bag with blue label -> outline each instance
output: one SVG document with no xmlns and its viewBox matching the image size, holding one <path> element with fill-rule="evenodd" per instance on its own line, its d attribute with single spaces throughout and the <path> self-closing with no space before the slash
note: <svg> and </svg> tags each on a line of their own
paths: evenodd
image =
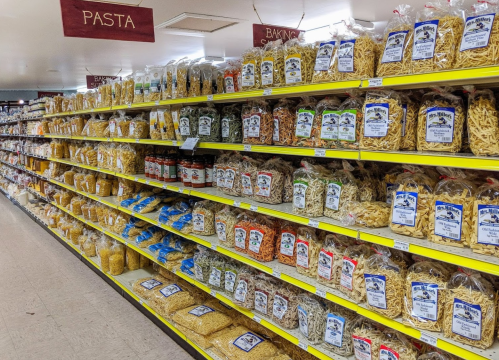
<svg viewBox="0 0 499 360">
<path fill-rule="evenodd" d="M 139 235 L 135 240 L 139 247 L 141 248 L 145 248 L 151 245 L 159 243 L 163 237 L 165 233 L 165 231 L 155 226 L 150 226 Z"/>
<path fill-rule="evenodd" d="M 499 256 L 499 180 L 492 178 L 488 178 L 487 183 L 478 188 L 474 201 L 473 212 L 473 231 L 471 237 L 470 245 L 474 252 L 487 255 Z"/>
<path fill-rule="evenodd" d="M 364 317 L 359 315 L 354 321 L 352 338 L 355 360 L 361 360 L 368 359 L 379 360 L 380 344 L 383 338 L 383 334 L 380 329 L 379 325 Z"/>
<path fill-rule="evenodd" d="M 481 276 L 479 272 L 465 268 L 459 268 L 457 272 L 452 275 L 447 285 L 448 291 L 446 298 L 444 317 L 444 335 L 447 337 L 464 344 L 484 349 L 490 348 L 494 341 L 494 333 L 496 326 L 497 300 L 497 296 L 491 283 Z"/>
<path fill-rule="evenodd" d="M 417 360 L 418 356 L 418 351 L 416 347 L 402 334 L 396 331 L 391 329 L 385 330 L 383 338 L 380 345 L 379 359 L 388 359 L 411 360 Z"/>
<path fill-rule="evenodd" d="M 331 30 L 331 38 L 320 42 L 315 61 L 314 73 L 312 79 L 312 83 L 331 82 L 337 80 L 337 51 L 340 44 L 341 38 L 338 31 L 338 27 L 334 26 Z"/>
<path fill-rule="evenodd" d="M 437 169 L 444 177 L 435 187 L 429 215 L 429 221 L 428 240 L 440 244 L 458 247 L 469 247 L 472 233 L 472 224 L 474 196 L 476 189 L 472 182 L 467 179 L 465 174 L 462 170 L 453 168 L 437 167 Z"/>
<path fill-rule="evenodd" d="M 165 246 L 164 248 L 159 249 L 158 256 L 159 257 L 163 258 L 167 261 L 174 261 L 182 259 L 185 256 L 180 252 L 173 248 Z"/>
<path fill-rule="evenodd" d="M 182 215 L 177 221 L 173 222 L 170 226 L 175 229 L 185 234 L 190 234 L 192 231 L 193 227 L 192 222 L 192 218 L 193 220 L 192 214 L 185 214 L 187 215 Z"/>
<path fill-rule="evenodd" d="M 163 199 L 163 197 L 158 195 L 154 195 L 147 198 L 146 198 L 138 204 L 131 209 L 135 212 L 142 214 L 148 213 L 154 211 L 159 204 L 160 204 Z"/>
<path fill-rule="evenodd" d="M 298 308 L 299 328 L 302 335 L 312 344 L 318 344 L 322 342 L 323 343 L 326 325 L 326 307 L 320 300 L 311 294 L 305 293 L 298 296 Z"/>
<path fill-rule="evenodd" d="M 327 308 L 325 333 L 323 347 L 328 350 L 338 355 L 346 357 L 354 354 L 352 336 L 354 322 L 357 316 L 355 312 L 331 302 L 328 302 Z"/>
</svg>

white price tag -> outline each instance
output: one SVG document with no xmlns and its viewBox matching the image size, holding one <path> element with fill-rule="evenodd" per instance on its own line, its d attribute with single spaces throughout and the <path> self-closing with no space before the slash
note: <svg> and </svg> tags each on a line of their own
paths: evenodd
<svg viewBox="0 0 499 360">
<path fill-rule="evenodd" d="M 263 94 L 265 96 L 271 95 L 272 93 L 272 89 L 270 88 L 266 89 L 264 89 Z"/>
<path fill-rule="evenodd" d="M 215 290 L 211 290 L 210 292 L 211 296 L 216 297 L 216 291 Z"/>
<path fill-rule="evenodd" d="M 213 244 L 211 245 L 211 249 L 216 251 L 217 249 L 217 245 Z"/>
<path fill-rule="evenodd" d="M 140 305 L 143 305 L 143 301 L 141 300 L 139 300 Z"/>
<path fill-rule="evenodd" d="M 421 332 L 420 339 L 421 341 L 426 343 L 432 346 L 437 346 L 437 338 L 431 335 Z"/>
<path fill-rule="evenodd" d="M 130 104 L 128 104 L 128 108 L 131 108 L 133 106 Z M 93 110 L 92 109 L 92 111 L 93 111 Z"/>
<path fill-rule="evenodd" d="M 180 148 L 182 150 L 194 150 L 195 146 L 196 147 L 199 140 L 199 138 L 196 138 L 190 137 L 186 139 Z"/>
<path fill-rule="evenodd" d="M 258 323 L 262 323 L 261 322 L 262 319 L 259 317 L 255 315 L 254 314 L 253 319 L 254 321 Z"/>
<path fill-rule="evenodd" d="M 406 251 L 406 252 L 409 251 L 409 243 L 404 242 L 402 241 L 394 240 L 394 248 L 399 250 Z"/>
<path fill-rule="evenodd" d="M 275 276 L 277 278 L 281 278 L 281 272 L 279 270 L 275 269 L 273 269 L 273 276 Z"/>
<path fill-rule="evenodd" d="M 175 140 L 173 141 L 172 142 L 172 146 L 177 146 L 177 141 Z"/>
<path fill-rule="evenodd" d="M 146 180 L 145 182 L 148 186 L 150 184 L 150 180 Z"/>
<path fill-rule="evenodd" d="M 325 157 L 326 155 L 326 149 L 315 149 L 315 156 L 320 157 Z"/>
<path fill-rule="evenodd" d="M 131 214 L 133 216 L 135 216 L 135 212 L 133 210 Z"/>
<path fill-rule="evenodd" d="M 255 211 L 255 213 L 258 209 L 258 206 L 252 205 L 251 204 L 250 209 L 251 211 Z"/>
<path fill-rule="evenodd" d="M 183 189 L 179 188 L 178 191 L 178 193 L 183 193 Z"/>
<path fill-rule="evenodd" d="M 309 219 L 308 226 L 315 227 L 313 228 L 318 228 L 319 226 L 319 221 L 311 219 Z"/>
<path fill-rule="evenodd" d="M 111 140 L 111 138 L 107 138 L 107 141 L 110 142 Z"/>
<path fill-rule="evenodd" d="M 167 184 L 163 184 L 162 188 L 165 189 L 167 189 Z"/>
<path fill-rule="evenodd" d="M 135 182 L 138 182 L 138 178 L 136 176 L 134 179 Z"/>
<path fill-rule="evenodd" d="M 317 288 L 315 293 L 318 297 L 319 296 L 323 298 L 326 298 L 326 291 L 318 289 Z"/>
<path fill-rule="evenodd" d="M 172 272 L 175 274 L 176 274 L 177 270 L 176 268 L 173 268 Z"/>
<path fill-rule="evenodd" d="M 135 142 L 138 143 L 139 143 L 140 139 L 135 139 Z"/>
<path fill-rule="evenodd" d="M 250 145 L 244 145 L 244 151 L 251 151 L 252 150 L 252 146 Z"/>
<path fill-rule="evenodd" d="M 306 351 L 308 351 L 308 345 L 307 345 L 300 341 L 298 345 L 299 347 Z"/>
<path fill-rule="evenodd" d="M 378 87 L 382 86 L 383 82 L 383 79 L 381 78 L 370 78 L 372 79 L 368 79 L 368 87 Z"/>
<path fill-rule="evenodd" d="M 160 103 L 159 99 L 158 101 L 157 99 L 155 102 L 155 105 L 159 105 Z"/>
<path fill-rule="evenodd" d="M 207 101 L 213 101 L 213 95 L 207 95 Z"/>
<path fill-rule="evenodd" d="M 233 206 L 236 207 L 240 207 L 241 206 L 241 202 L 239 201 L 234 201 Z"/>
</svg>

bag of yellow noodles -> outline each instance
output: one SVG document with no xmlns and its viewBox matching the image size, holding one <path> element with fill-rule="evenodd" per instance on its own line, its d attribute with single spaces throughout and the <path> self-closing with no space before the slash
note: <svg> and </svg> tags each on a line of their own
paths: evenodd
<svg viewBox="0 0 499 360">
<path fill-rule="evenodd" d="M 285 85 L 284 52 L 284 47 L 281 39 L 269 42 L 264 46 L 261 61 L 261 82 L 262 88 L 279 87 Z"/>
<path fill-rule="evenodd" d="M 499 180 L 492 178 L 488 178 L 487 183 L 479 187 L 475 197 L 473 209 L 473 231 L 471 237 L 471 247 L 473 252 L 488 255 L 493 255 L 499 258 Z"/>
<path fill-rule="evenodd" d="M 467 17 L 464 24 L 464 28 L 459 49 L 457 53 L 455 68 L 466 68 L 493 65 L 498 63 L 499 39 L 499 21 L 496 16 L 499 9 L 497 0 L 490 0 L 486 1 L 478 0 L 478 3 L 471 6 L 471 11 L 466 12 Z"/>
<path fill-rule="evenodd" d="M 425 8 L 416 14 L 416 21 L 414 25 L 414 38 L 412 54 L 412 73 L 419 73 L 432 72 L 452 69 L 454 67 L 458 45 L 460 41 L 464 26 L 463 11 L 460 7 L 463 1 L 461 0 L 442 0 L 425 4 Z"/>
<path fill-rule="evenodd" d="M 444 317 L 444 335 L 460 343 L 484 349 L 488 348 L 494 343 L 494 331 L 496 326 L 497 300 L 496 294 L 492 285 L 476 271 L 464 268 L 459 268 L 457 272 L 452 275 L 447 285 L 448 289 L 448 293 L 446 297 Z"/>
<path fill-rule="evenodd" d="M 373 321 L 371 321 L 363 316 L 359 316 L 354 320 L 352 337 L 355 360 L 363 360 L 368 359 L 375 360 L 379 360 L 380 344 L 383 338 L 383 334 Z"/>
<path fill-rule="evenodd" d="M 367 245 L 355 245 L 347 248 L 344 253 L 341 274 L 339 290 L 358 303 L 365 301 L 366 295 L 366 290 L 364 278 L 364 266 L 367 258 L 374 254 L 374 251 Z"/>
<path fill-rule="evenodd" d="M 316 44 L 308 44 L 304 42 L 301 36 L 300 37 L 288 40 L 284 45 L 284 64 L 285 84 L 288 86 L 309 84 L 312 80 L 314 70 L 314 66 L 317 50 Z"/>
<path fill-rule="evenodd" d="M 340 121 L 338 125 L 338 148 L 355 149 L 359 148 L 360 133 L 362 130 L 364 103 L 365 99 L 361 95 L 363 94 L 357 89 L 351 89 L 346 92 L 347 97 L 339 107 L 340 115 Z"/>
<path fill-rule="evenodd" d="M 331 39 L 321 42 L 320 42 L 315 61 L 314 73 L 312 79 L 312 83 L 331 82 L 335 81 L 337 78 L 337 52 L 340 41 L 337 28 L 332 28 L 332 35 Z"/>
<path fill-rule="evenodd" d="M 355 169 L 346 160 L 342 160 L 343 169 L 335 171 L 331 176 L 327 177 L 326 190 L 324 202 L 324 215 L 336 220 L 340 220 L 341 216 L 341 212 L 348 203 L 352 201 L 359 201 L 360 194 L 359 191 L 358 184 L 351 172 Z"/>
<path fill-rule="evenodd" d="M 437 167 L 437 170 L 445 177 L 435 187 L 430 209 L 428 237 L 429 241 L 445 245 L 460 247 L 466 247 L 470 245 L 471 234 L 472 230 L 472 216 L 475 187 L 470 181 L 466 179 L 465 175 L 461 170 L 452 168 Z"/>
<path fill-rule="evenodd" d="M 341 112 L 339 109 L 341 102 L 337 97 L 333 96 L 334 97 L 327 97 L 317 103 L 313 122 L 311 135 L 313 147 L 328 148 L 337 148 L 338 134 Z"/>
<path fill-rule="evenodd" d="M 241 81 L 242 91 L 246 91 L 255 90 L 261 88 L 261 67 L 262 49 L 258 47 L 254 47 L 247 50 L 243 52 L 242 57 L 242 62 Z"/>
<path fill-rule="evenodd" d="M 416 347 L 402 334 L 395 330 L 391 329 L 385 329 L 382 340 L 380 346 L 379 358 L 382 359 L 414 360 L 417 360 L 418 355 L 418 351 Z"/>
<path fill-rule="evenodd" d="M 383 44 L 383 51 L 379 58 L 376 72 L 376 76 L 381 77 L 408 74 L 410 73 L 411 59 L 413 43 L 413 19 L 410 15 L 410 11 L 411 5 L 399 5 L 393 11 L 394 15 L 385 28 Z"/>
<path fill-rule="evenodd" d="M 431 179 L 424 173 L 422 168 L 411 165 L 404 165 L 404 172 L 397 176 L 395 183 L 396 188 L 391 197 L 392 201 L 391 206 L 390 227 L 393 232 L 404 235 L 420 238 L 425 238 L 427 235 L 429 216 L 429 210 L 432 198 L 433 189 Z"/>
<path fill-rule="evenodd" d="M 417 126 L 419 106 L 419 102 L 412 98 L 411 93 L 401 92 L 400 95 L 402 104 L 403 112 L 404 112 L 402 122 L 402 137 L 400 146 L 400 150 L 416 150 L 417 139 L 416 138 L 417 130 Z"/>
</svg>

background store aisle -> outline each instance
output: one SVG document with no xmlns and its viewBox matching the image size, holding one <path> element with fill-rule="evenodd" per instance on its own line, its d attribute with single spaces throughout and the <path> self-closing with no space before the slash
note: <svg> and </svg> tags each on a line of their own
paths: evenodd
<svg viewBox="0 0 499 360">
<path fill-rule="evenodd" d="M 181 360 L 191 358 L 188 354 L 139 311 L 72 254 L 3 196 L 0 196 L 0 289 L 0 347 L 2 360 L 19 359 L 48 359 L 52 360 L 93 359 L 154 359 L 164 356 Z"/>
</svg>

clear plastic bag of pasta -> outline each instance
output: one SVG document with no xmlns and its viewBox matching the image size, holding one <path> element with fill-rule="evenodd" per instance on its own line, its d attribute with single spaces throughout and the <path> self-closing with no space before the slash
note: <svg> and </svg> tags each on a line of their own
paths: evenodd
<svg viewBox="0 0 499 360">
<path fill-rule="evenodd" d="M 115 118 L 110 120 L 109 124 L 110 136 L 113 137 L 124 138 L 128 138 L 130 134 L 129 129 L 130 131 L 130 124 L 132 120 L 131 116 L 126 116 L 125 111 L 123 110 L 118 110 L 118 114 L 119 116 Z"/>
<path fill-rule="evenodd" d="M 172 116 L 172 112 L 169 106 L 168 108 L 161 108 L 157 110 L 157 118 L 158 118 L 157 122 L 159 126 L 160 135 L 162 140 L 175 140 L 175 129 Z M 151 139 L 152 137 L 152 131 L 151 133 Z"/>
<path fill-rule="evenodd" d="M 157 111 L 153 109 L 149 114 L 149 130 L 150 138 L 154 140 L 158 140 L 162 139 L 161 128 L 160 123 L 158 117 L 158 111 Z"/>
<path fill-rule="evenodd" d="M 363 94 L 357 89 L 351 89 L 347 92 L 348 98 L 343 101 L 339 107 L 340 115 L 340 120 L 338 126 L 338 142 L 337 144 L 338 148 L 351 149 L 359 149 L 359 144 L 360 136 L 362 129 L 364 109 L 364 103 L 365 99 L 361 95 Z"/>
<path fill-rule="evenodd" d="M 268 262 L 274 260 L 275 248 L 275 226 L 271 219 L 260 214 L 251 225 L 249 233 L 247 254 L 251 257 L 261 262 Z"/>
<path fill-rule="evenodd" d="M 333 82 L 338 78 L 337 72 L 337 51 L 341 40 L 338 34 L 338 30 L 336 27 L 331 30 L 331 38 L 320 42 L 319 45 L 315 60 L 314 71 L 312 79 L 312 83 Z"/>
<path fill-rule="evenodd" d="M 202 107 L 200 107 L 197 112 L 198 120 L 198 128 L 196 132 L 199 141 L 206 142 L 221 142 L 221 124 L 220 115 L 214 105 L 207 104 L 209 105 Z"/>
<path fill-rule="evenodd" d="M 189 63 L 188 74 L 188 82 L 189 86 L 188 95 L 190 97 L 196 97 L 201 95 L 201 73 L 199 63 L 200 59 L 194 59 Z"/>
<path fill-rule="evenodd" d="M 286 161 L 281 161 L 279 164 L 281 165 L 282 171 L 284 175 L 283 196 L 283 203 L 293 203 L 293 194 L 294 190 L 293 181 L 293 174 L 296 168 L 290 162 Z M 319 167 L 321 172 L 327 172 L 327 170 L 320 166 Z"/>
<path fill-rule="evenodd" d="M 198 116 L 198 111 L 197 107 L 187 106 L 181 108 L 179 115 L 179 130 L 181 137 L 184 141 L 189 137 L 196 137 L 197 135 L 199 123 Z"/>
<path fill-rule="evenodd" d="M 474 252 L 499 257 L 499 224 L 498 220 L 499 208 L 499 180 L 492 178 L 487 178 L 487 183 L 478 188 L 475 196 L 473 210 L 473 230 L 470 245 Z"/>
<path fill-rule="evenodd" d="M 470 246 L 472 227 L 472 219 L 474 196 L 476 189 L 474 185 L 468 180 L 462 170 L 451 168 L 437 167 L 437 170 L 445 177 L 435 186 L 429 216 L 429 221 L 428 240 L 436 243 L 458 247 L 466 247 Z"/>
<path fill-rule="evenodd" d="M 235 239 L 234 246 L 235 250 L 243 253 L 247 253 L 250 233 L 251 227 L 255 219 L 251 213 L 246 212 L 242 212 L 237 215 L 237 222 L 234 229 Z"/>
<path fill-rule="evenodd" d="M 284 67 L 285 83 L 287 86 L 298 85 L 302 85 L 311 83 L 314 70 L 315 60 L 318 48 L 313 44 L 306 44 L 301 37 L 288 40 L 284 45 Z"/>
<path fill-rule="evenodd" d="M 282 203 L 284 183 L 284 175 L 282 167 L 280 165 L 280 159 L 276 158 L 268 161 L 262 165 L 260 167 L 256 173 L 255 186 L 253 190 L 253 199 L 259 202 L 271 204 L 278 204 Z"/>
<path fill-rule="evenodd" d="M 322 284 L 330 288 L 337 289 L 340 285 L 340 281 L 343 262 L 343 258 L 345 251 L 351 243 L 347 239 L 341 238 L 334 234 L 328 234 L 325 239 L 324 243 L 319 253 L 317 279 L 318 283 Z"/>
<path fill-rule="evenodd" d="M 136 157 L 137 155 L 135 149 L 129 144 L 123 144 L 118 147 L 117 154 L 116 166 L 119 172 L 123 174 L 136 174 Z"/>
<path fill-rule="evenodd" d="M 237 104 L 232 104 L 223 107 L 221 114 L 221 141 L 225 143 L 241 143 L 243 134 L 242 130 L 241 107 Z"/>
<path fill-rule="evenodd" d="M 276 290 L 280 287 L 280 282 L 276 279 L 267 274 L 261 273 L 256 276 L 255 283 L 255 312 L 260 314 L 264 316 L 271 317 L 273 310 L 274 299 Z"/>
<path fill-rule="evenodd" d="M 383 338 L 380 345 L 380 351 L 379 355 L 380 359 L 389 359 L 394 357 L 403 360 L 417 360 L 419 352 L 415 345 L 414 345 L 402 334 L 395 330 L 391 329 L 386 329 L 383 334 Z"/>
<path fill-rule="evenodd" d="M 303 336 L 312 344 L 318 344 L 323 342 L 326 324 L 326 307 L 313 295 L 306 293 L 298 295 L 298 307 L 299 329 Z"/>
<path fill-rule="evenodd" d="M 205 61 L 199 64 L 201 79 L 201 95 L 211 95 L 213 92 L 213 66 L 211 61 Z"/>
<path fill-rule="evenodd" d="M 210 262 L 210 273 L 207 285 L 212 289 L 219 291 L 223 291 L 225 284 L 225 261 L 222 256 L 218 254 L 214 254 Z"/>
<path fill-rule="evenodd" d="M 174 65 L 176 61 L 177 60 L 170 60 L 166 65 L 164 69 L 163 76 L 164 77 L 163 82 L 163 86 L 161 100 L 167 100 L 172 98 L 173 77 Z"/>
<path fill-rule="evenodd" d="M 326 316 L 326 323 L 323 347 L 335 354 L 346 357 L 354 354 L 352 336 L 354 324 L 357 317 L 356 313 L 348 309 L 334 303 L 328 301 L 327 305 Z"/>
<path fill-rule="evenodd" d="M 224 69 L 224 89 L 225 93 L 233 93 L 241 91 L 241 59 L 235 59 L 233 60 L 228 60 L 227 65 Z"/>
<path fill-rule="evenodd" d="M 417 133 L 418 120 L 419 104 L 415 99 L 411 97 L 411 93 L 400 92 L 400 96 L 402 104 L 403 112 L 404 110 L 402 121 L 402 137 L 400 146 L 400 150 L 415 150 L 417 143 L 416 137 Z"/>
<path fill-rule="evenodd" d="M 140 103 L 144 102 L 144 86 L 145 76 L 146 74 L 144 70 L 140 70 L 142 71 L 135 71 L 133 76 L 134 80 L 133 95 L 133 103 Z"/>
<path fill-rule="evenodd" d="M 480 273 L 474 270 L 463 268 L 459 268 L 457 272 L 453 274 L 447 284 L 448 292 L 445 300 L 444 325 L 444 335 L 449 338 L 463 344 L 472 346 L 483 349 L 489 348 L 494 343 L 494 333 L 496 324 L 497 308 L 497 296 L 491 283 L 481 276 Z"/>
<path fill-rule="evenodd" d="M 220 242 L 225 245 L 229 247 L 234 247 L 235 237 L 235 226 L 237 222 L 237 213 L 235 210 L 231 210 L 229 207 L 225 207 L 221 210 L 215 214 L 215 225 L 217 236 Z"/>
<path fill-rule="evenodd" d="M 213 181 L 212 186 L 216 188 L 223 188 L 225 185 L 225 181 L 224 177 L 225 173 L 225 168 L 229 158 L 229 153 L 222 153 L 221 155 L 216 157 L 213 168 Z"/>
<path fill-rule="evenodd" d="M 254 47 L 247 50 L 242 53 L 242 58 L 241 85 L 242 91 L 256 90 L 261 88 L 261 69 L 262 49 L 258 47 Z"/>
<path fill-rule="evenodd" d="M 197 280 L 205 284 L 207 284 L 209 280 L 210 272 L 211 256 L 207 249 L 201 246 L 197 246 L 199 250 L 195 253 L 193 258 L 194 262 L 194 272 L 196 280 Z"/>
<path fill-rule="evenodd" d="M 131 120 L 129 130 L 129 136 L 130 138 L 139 139 L 144 139 L 148 137 L 149 135 L 149 125 L 148 121 L 144 118 L 145 113 L 140 113 Z"/>
<path fill-rule="evenodd" d="M 402 136 L 402 128 L 403 110 L 400 98 L 396 92 L 389 90 L 376 90 L 367 92 L 363 110 L 364 115 L 362 129 L 360 135 L 359 148 L 366 150 L 388 150 L 395 151 L 399 150 Z"/>
<path fill-rule="evenodd" d="M 368 245 L 357 245 L 355 246 L 351 246 L 346 249 L 343 256 L 343 261 L 341 273 L 339 290 L 358 303 L 365 301 L 366 297 L 366 290 L 364 276 L 364 270 L 366 259 L 375 253 Z"/>
<path fill-rule="evenodd" d="M 384 31 L 383 44 L 383 50 L 378 60 L 376 76 L 382 77 L 409 74 L 411 71 L 411 62 L 413 43 L 414 20 L 410 13 L 411 6 L 405 5 L 398 5 L 393 12 L 395 14 L 389 21 Z"/>
<path fill-rule="evenodd" d="M 255 280 L 256 274 L 255 270 L 247 266 L 242 266 L 237 275 L 235 286 L 234 295 L 234 303 L 239 306 L 246 309 L 250 310 L 254 309 L 255 301 Z"/>
<path fill-rule="evenodd" d="M 291 266 L 296 266 L 296 261 L 297 255 L 296 251 L 298 226 L 295 223 L 287 221 L 283 221 L 280 228 L 276 245 L 276 252 L 277 258 L 280 263 L 285 264 Z"/>
<path fill-rule="evenodd" d="M 258 169 L 261 165 L 261 161 L 253 159 L 249 157 L 245 156 L 242 161 L 240 169 L 241 171 L 241 196 L 247 198 L 252 199 L 254 194 L 255 194 Z"/>
<path fill-rule="evenodd" d="M 193 227 L 193 233 L 197 235 L 203 235 L 207 236 L 216 234 L 215 227 L 215 215 L 213 211 L 213 207 L 208 199 L 204 201 L 200 201 L 196 203 L 193 209 L 192 215 Z"/>
<path fill-rule="evenodd" d="M 256 100 L 251 103 L 251 110 L 249 115 L 246 119 L 247 124 L 246 139 L 243 138 L 243 143 L 258 145 L 272 145 L 273 141 L 274 121 L 271 107 L 267 101 L 263 100 Z M 243 117 L 243 127 L 244 125 L 244 115 Z"/>
<path fill-rule="evenodd" d="M 311 146 L 322 148 L 336 148 L 338 140 L 338 133 L 341 114 L 340 107 L 341 103 L 338 98 L 333 96 L 334 97 L 327 97 L 317 103 L 311 133 Z"/>
<path fill-rule="evenodd" d="M 275 145 L 291 145 L 293 142 L 293 137 L 295 133 L 295 121 L 296 115 L 295 108 L 296 104 L 293 100 L 282 98 L 278 102 L 274 107 L 273 112 L 274 124 L 273 141 Z"/>
<path fill-rule="evenodd" d="M 300 274 L 313 278 L 317 276 L 319 253 L 322 245 L 318 238 L 314 229 L 307 227 L 300 227 L 297 232 L 296 249 L 297 256 L 296 263 L 296 271 Z"/>
<path fill-rule="evenodd" d="M 340 220 L 342 224 L 350 226 L 355 224 L 363 227 L 374 228 L 387 227 L 389 224 L 390 210 L 390 206 L 384 202 L 376 201 L 355 202 L 355 201 L 347 204 L 340 213 Z"/>
<path fill-rule="evenodd" d="M 302 167 L 295 171 L 293 175 L 293 184 L 294 188 L 293 195 L 293 213 L 298 214 L 315 217 L 323 215 L 323 206 L 325 195 L 325 185 L 318 168 L 317 168 L 305 161 L 301 162 Z"/>
<path fill-rule="evenodd" d="M 442 0 L 432 3 L 427 3 L 423 10 L 419 11 L 416 16 L 416 21 L 414 25 L 414 38 L 412 54 L 412 73 L 418 73 L 433 72 L 452 69 L 455 65 L 456 56 L 463 31 L 464 23 L 463 15 L 464 11 L 460 7 L 464 1 L 460 0 L 453 0 L 447 1 Z"/>
<path fill-rule="evenodd" d="M 417 151 L 428 151 L 459 152 L 462 146 L 463 128 L 465 120 L 465 110 L 463 104 L 462 98 L 451 93 L 452 88 L 436 88 L 431 92 L 427 93 L 423 97 L 418 116 L 417 139 Z"/>
<path fill-rule="evenodd" d="M 223 193 L 234 196 L 241 196 L 241 164 L 242 156 L 238 154 L 232 154 L 229 158 L 224 168 L 224 187 L 220 187 Z"/>
<path fill-rule="evenodd" d="M 183 98 L 188 97 L 188 90 L 187 85 L 188 73 L 190 61 L 185 57 L 176 62 L 174 66 L 173 73 L 172 99 Z"/>
<path fill-rule="evenodd" d="M 366 169 L 365 163 L 360 161 L 356 161 L 358 168 L 354 173 L 355 178 L 358 180 L 359 191 L 360 195 L 360 202 L 369 201 L 376 201 L 377 197 L 377 192 L 376 183 L 374 179 L 373 174 L 371 174 L 370 170 Z"/>
<path fill-rule="evenodd" d="M 425 238 L 427 235 L 430 209 L 433 195 L 433 185 L 431 180 L 424 172 L 422 168 L 411 165 L 404 165 L 404 172 L 397 176 L 395 183 L 395 189 L 391 197 L 392 201 L 391 206 L 390 223 L 390 227 L 393 232 L 404 235 L 420 238 Z"/>
<path fill-rule="evenodd" d="M 317 101 L 314 97 L 303 96 L 298 104 L 296 108 L 296 112 L 295 121 L 294 127 L 295 131 L 293 135 L 293 146 L 308 147 L 314 147 L 314 142 L 312 136 L 312 129 L 316 112 Z"/>
<path fill-rule="evenodd" d="M 343 160 L 343 169 L 335 171 L 332 176 L 328 177 L 325 191 L 324 212 L 324 216 L 332 218 L 336 220 L 340 220 L 343 209 L 352 201 L 359 201 L 360 195 L 358 184 L 352 173 L 354 169 L 346 160 Z"/>
<path fill-rule="evenodd" d="M 261 67 L 261 84 L 262 88 L 279 87 L 284 86 L 285 82 L 284 53 L 284 48 L 282 42 L 282 38 L 274 41 L 269 41 L 263 48 L 261 62 L 260 61 Z"/>
</svg>

